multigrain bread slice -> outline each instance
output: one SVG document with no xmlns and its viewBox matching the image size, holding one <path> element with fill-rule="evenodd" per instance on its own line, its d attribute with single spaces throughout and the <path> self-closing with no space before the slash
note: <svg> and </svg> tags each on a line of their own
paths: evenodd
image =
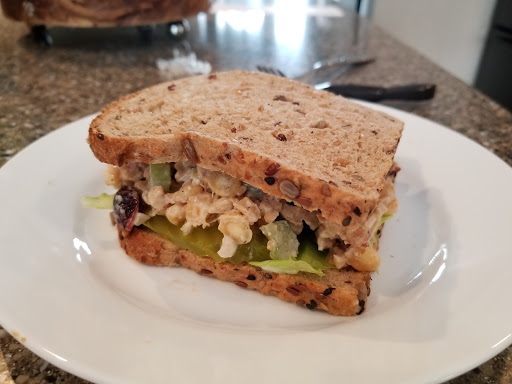
<svg viewBox="0 0 512 384">
<path fill-rule="evenodd" d="M 323 218 L 331 222 L 348 226 L 348 230 L 361 238 L 366 220 L 378 201 L 384 178 L 392 166 L 393 158 L 401 136 L 403 123 L 388 115 L 365 107 L 343 98 L 288 79 L 255 72 L 234 71 L 187 78 L 154 86 L 127 96 L 107 106 L 91 124 L 88 141 L 96 157 L 105 163 L 121 165 L 127 162 L 162 163 L 189 160 L 206 169 L 224 172 L 269 194 L 290 201 L 311 211 L 321 210 Z"/>
<path fill-rule="evenodd" d="M 361 314 L 364 310 L 370 290 L 370 274 L 356 271 L 350 268 L 345 268 L 341 270 L 326 270 L 323 277 L 307 273 L 299 273 L 295 275 L 274 273 L 265 271 L 260 268 L 244 263 L 237 265 L 228 262 L 216 263 L 212 258 L 199 256 L 187 250 L 179 248 L 169 241 L 149 230 L 134 228 L 129 234 L 118 228 L 119 240 L 122 247 L 129 256 L 143 264 L 158 266 L 182 266 L 203 275 L 234 283 L 240 287 L 257 291 L 262 294 L 275 296 L 282 300 L 312 309 L 320 309 L 336 315 L 352 316 Z"/>
</svg>

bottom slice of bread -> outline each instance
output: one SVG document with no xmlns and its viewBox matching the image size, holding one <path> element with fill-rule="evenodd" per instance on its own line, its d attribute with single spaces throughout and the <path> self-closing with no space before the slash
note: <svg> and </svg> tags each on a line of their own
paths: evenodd
<svg viewBox="0 0 512 384">
<path fill-rule="evenodd" d="M 266 295 L 271 295 L 307 308 L 324 310 L 332 314 L 349 316 L 361 314 L 364 310 L 370 290 L 370 274 L 349 268 L 327 270 L 323 277 L 307 273 L 287 274 L 268 272 L 246 263 L 236 265 L 229 262 L 217 263 L 213 259 L 196 255 L 187 250 L 182 249 L 155 233 L 147 229 L 134 227 L 132 231 L 128 233 L 121 231 L 118 226 L 119 239 L 121 246 L 129 256 L 144 264 L 158 266 L 182 266 L 203 275 L 234 283 L 240 287 L 255 290 Z"/>
</svg>

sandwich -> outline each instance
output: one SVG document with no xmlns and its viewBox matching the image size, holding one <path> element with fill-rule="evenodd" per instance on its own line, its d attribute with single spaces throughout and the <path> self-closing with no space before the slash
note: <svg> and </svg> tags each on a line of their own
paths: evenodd
<svg viewBox="0 0 512 384">
<path fill-rule="evenodd" d="M 378 243 L 384 223 L 398 208 L 393 182 L 399 167 L 393 162 L 404 124 L 391 116 L 368 108 L 346 99 L 289 79 L 256 72 L 230 71 L 186 78 L 153 86 L 122 98 L 106 107 L 92 122 L 89 129 L 88 142 L 97 159 L 107 164 L 106 183 L 118 190 L 109 202 L 121 247 L 128 255 L 139 262 L 154 266 L 179 266 L 311 309 L 323 310 L 336 315 L 356 316 L 364 311 L 370 291 L 371 274 L 379 268 Z"/>
</svg>

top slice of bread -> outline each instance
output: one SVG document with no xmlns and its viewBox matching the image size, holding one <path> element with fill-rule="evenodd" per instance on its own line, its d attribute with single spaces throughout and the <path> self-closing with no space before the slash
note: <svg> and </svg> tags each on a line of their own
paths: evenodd
<svg viewBox="0 0 512 384">
<path fill-rule="evenodd" d="M 323 217 L 332 222 L 363 228 L 362 224 L 376 204 L 386 176 L 391 166 L 403 127 L 402 122 L 384 113 L 367 108 L 344 98 L 289 79 L 256 72 L 233 71 L 193 77 L 160 84 L 124 97 L 106 107 L 90 126 L 88 141 L 96 157 L 102 162 L 118 165 L 132 161 L 159 163 L 189 160 L 204 168 L 229 174 L 271 195 L 291 201 L 309 210 L 321 210 Z"/>
</svg>

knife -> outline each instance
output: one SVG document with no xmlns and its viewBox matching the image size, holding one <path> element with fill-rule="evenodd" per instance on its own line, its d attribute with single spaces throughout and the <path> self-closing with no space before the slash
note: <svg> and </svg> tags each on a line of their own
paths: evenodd
<svg viewBox="0 0 512 384">
<path fill-rule="evenodd" d="M 419 84 L 412 84 L 399 86 L 385 87 L 348 84 L 333 84 L 329 82 L 314 84 L 316 89 L 326 90 L 335 94 L 358 99 L 370 101 L 393 100 L 427 100 L 434 97 L 436 89 L 436 85 L 431 83 Z"/>
</svg>

